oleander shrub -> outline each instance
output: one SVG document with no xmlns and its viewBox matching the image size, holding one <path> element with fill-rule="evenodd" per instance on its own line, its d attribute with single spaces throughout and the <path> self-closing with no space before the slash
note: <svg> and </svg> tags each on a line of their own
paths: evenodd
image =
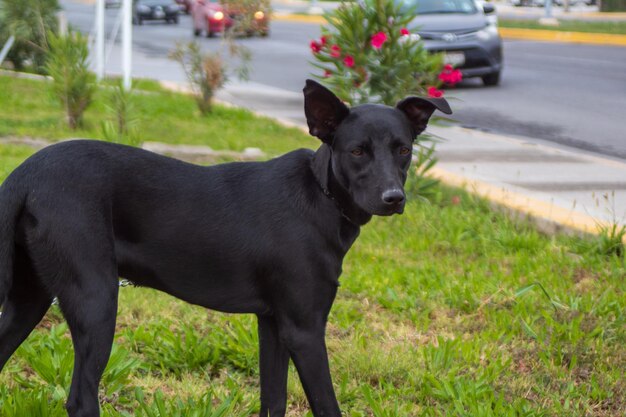
<svg viewBox="0 0 626 417">
<path fill-rule="evenodd" d="M 443 93 L 436 88 L 444 84 L 451 85 L 460 81 L 461 73 L 450 66 L 444 66 L 442 54 L 432 54 L 427 51 L 418 35 L 410 32 L 407 28 L 413 18 L 413 13 L 401 10 L 400 5 L 388 0 L 371 0 L 364 2 L 345 2 L 338 8 L 325 14 L 326 23 L 322 28 L 322 38 L 311 41 L 310 46 L 314 58 L 313 65 L 323 73 L 317 77 L 341 99 L 351 105 L 372 102 L 394 105 L 401 99 L 411 94 L 415 95 L 439 97 Z"/>
</svg>

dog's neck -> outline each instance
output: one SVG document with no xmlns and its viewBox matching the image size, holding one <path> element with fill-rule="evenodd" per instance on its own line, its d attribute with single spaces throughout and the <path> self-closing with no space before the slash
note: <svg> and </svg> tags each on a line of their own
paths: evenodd
<svg viewBox="0 0 626 417">
<path fill-rule="evenodd" d="M 341 185 L 334 174 L 332 167 L 332 150 L 329 145 L 323 144 L 317 151 L 314 156 L 311 163 L 311 168 L 314 176 L 324 195 L 328 198 L 333 201 L 341 216 L 346 220 L 352 224 L 359 227 L 367 223 L 373 216 L 357 206 L 347 190 Z"/>
</svg>

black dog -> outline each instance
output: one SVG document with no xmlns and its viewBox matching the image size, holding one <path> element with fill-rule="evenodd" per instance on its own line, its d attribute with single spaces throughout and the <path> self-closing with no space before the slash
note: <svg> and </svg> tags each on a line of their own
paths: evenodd
<svg viewBox="0 0 626 417">
<path fill-rule="evenodd" d="M 70 417 L 99 417 L 98 385 L 109 356 L 115 328 L 119 277 L 125 277 L 137 284 L 161 290 L 194 304 L 230 313 L 255 313 L 258 317 L 260 348 L 261 417 L 285 415 L 288 362 L 292 358 L 315 416 L 341 416 L 332 385 L 325 343 L 325 324 L 337 289 L 343 258 L 371 216 L 403 213 L 405 198 L 403 187 L 411 160 L 413 139 L 422 132 L 435 109 L 452 113 L 445 99 L 404 98 L 397 106 L 363 105 L 349 109 L 327 89 L 309 79 L 304 89 L 305 111 L 310 132 L 324 142 L 316 152 L 300 149 L 267 162 L 223 164 L 204 168 L 137 149 L 94 141 L 72 141 L 51 146 L 33 155 L 10 175 L 0 189 L 0 302 L 5 310 L 0 318 L 0 369 L 40 320 L 56 295 L 71 332 L 75 349 L 75 365 L 67 408 Z"/>
</svg>

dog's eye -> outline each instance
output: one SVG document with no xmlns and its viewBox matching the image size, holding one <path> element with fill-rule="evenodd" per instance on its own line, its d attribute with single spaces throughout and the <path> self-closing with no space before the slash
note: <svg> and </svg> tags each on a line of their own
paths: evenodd
<svg viewBox="0 0 626 417">
<path fill-rule="evenodd" d="M 399 155 L 405 156 L 411 153 L 411 149 L 407 147 L 401 147 L 399 153 L 401 154 Z"/>
<path fill-rule="evenodd" d="M 358 147 L 351 151 L 352 155 L 359 156 L 363 155 L 363 151 L 362 148 Z"/>
</svg>

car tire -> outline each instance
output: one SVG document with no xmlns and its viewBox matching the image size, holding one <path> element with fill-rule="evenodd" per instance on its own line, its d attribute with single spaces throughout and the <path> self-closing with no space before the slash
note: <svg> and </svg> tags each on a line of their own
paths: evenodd
<svg viewBox="0 0 626 417">
<path fill-rule="evenodd" d="M 172 22 L 175 24 L 179 24 L 179 18 L 178 16 L 174 16 L 172 19 Z"/>
<path fill-rule="evenodd" d="M 215 36 L 215 32 L 208 30 L 207 33 L 207 38 L 214 38 Z"/>
<path fill-rule="evenodd" d="M 137 24 L 141 26 L 142 24 L 143 26 L 143 19 L 140 17 L 138 17 L 137 20 Z"/>
<path fill-rule="evenodd" d="M 193 32 L 193 36 L 195 37 L 199 37 L 201 34 L 201 30 L 199 29 L 194 28 Z"/>
<path fill-rule="evenodd" d="M 500 71 L 498 71 L 481 77 L 484 85 L 487 86 L 495 86 L 499 85 L 500 81 Z"/>
</svg>

